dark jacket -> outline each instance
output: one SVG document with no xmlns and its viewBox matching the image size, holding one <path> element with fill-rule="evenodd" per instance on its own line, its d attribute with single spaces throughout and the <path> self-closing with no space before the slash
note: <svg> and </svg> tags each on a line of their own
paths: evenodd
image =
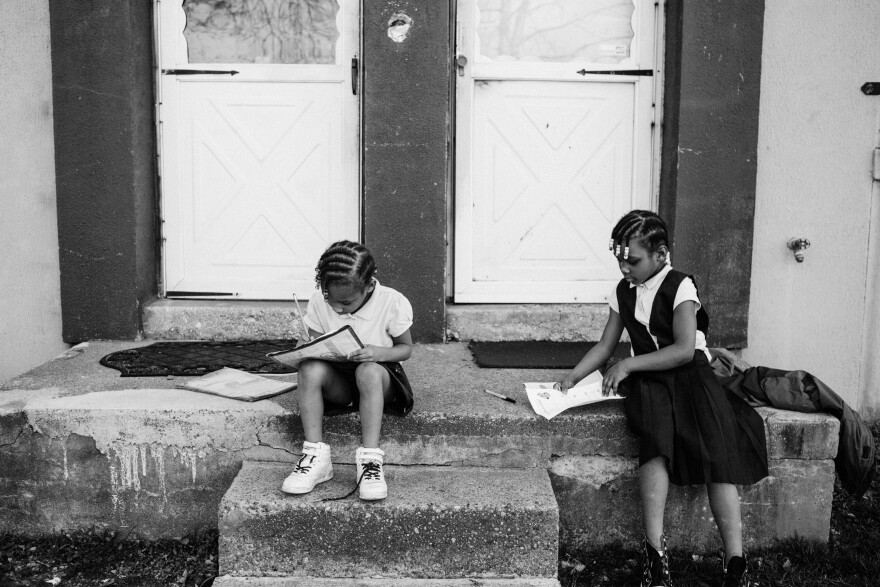
<svg viewBox="0 0 880 587">
<path fill-rule="evenodd" d="M 845 490 L 855 497 L 861 497 L 870 486 L 875 468 L 875 444 L 871 431 L 856 412 L 849 407 L 838 395 L 819 379 L 804 371 L 788 371 L 760 366 L 744 368 L 735 364 L 731 358 L 721 353 L 713 353 L 712 367 L 724 388 L 744 399 L 754 406 L 767 406 L 801 412 L 822 412 L 832 415 L 840 421 L 839 445 L 835 463 L 837 473 Z"/>
</svg>

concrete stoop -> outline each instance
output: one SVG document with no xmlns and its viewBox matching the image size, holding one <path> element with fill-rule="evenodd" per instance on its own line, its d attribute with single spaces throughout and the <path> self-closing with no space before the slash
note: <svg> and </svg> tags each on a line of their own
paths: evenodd
<svg viewBox="0 0 880 587">
<path fill-rule="evenodd" d="M 334 465 L 335 478 L 306 495 L 292 496 L 279 491 L 281 483 L 291 468 L 288 464 L 245 462 L 241 471 L 221 502 L 219 518 L 220 542 L 220 574 L 231 577 L 293 577 L 310 586 L 315 578 L 357 581 L 368 579 L 399 580 L 433 580 L 436 585 L 450 585 L 459 580 L 540 580 L 542 585 L 555 585 L 558 560 L 558 508 L 546 470 L 541 469 L 514 469 L 470 467 L 386 466 L 389 495 L 384 501 L 364 502 L 355 494 L 338 502 L 321 500 L 345 495 L 356 485 L 355 466 Z"/>
<path fill-rule="evenodd" d="M 218 526 L 218 507 L 245 461 L 293 463 L 297 460 L 303 436 L 295 392 L 250 404 L 175 388 L 186 378 L 147 377 L 121 378 L 118 372 L 98 364 L 103 355 L 151 342 L 92 342 L 0 386 L 0 531 L 39 534 L 91 525 L 131 529 L 148 538 L 173 537 L 195 529 Z M 406 485 L 401 480 L 417 467 L 440 467 L 440 472 L 451 477 L 468 468 L 510 470 L 547 476 L 558 507 L 559 539 L 564 548 L 593 548 L 617 540 L 635 546 L 641 537 L 637 479 L 638 442 L 627 429 L 620 403 L 611 401 L 570 410 L 549 421 L 533 413 L 522 387 L 524 381 L 555 381 L 563 372 L 550 370 L 479 369 L 474 363 L 466 345 L 417 345 L 405 367 L 415 390 L 415 410 L 404 418 L 389 416 L 383 420 L 382 446 L 398 480 L 390 485 L 393 493 Z M 747 548 L 772 545 L 776 540 L 797 536 L 820 542 L 828 541 L 839 424 L 832 416 L 760 409 L 766 428 L 771 477 L 741 490 Z M 720 545 L 703 488 L 672 488 L 667 507 L 667 528 L 671 544 L 706 551 Z M 352 464 L 361 429 L 357 414 L 326 418 L 323 438 L 331 445 L 334 463 Z M 363 506 L 354 497 L 330 508 L 346 507 L 359 512 L 391 507 L 398 497 L 391 497 L 387 505 Z M 487 388 L 517 399 L 517 404 L 506 403 L 483 392 Z M 273 507 L 301 503 L 276 496 Z M 342 466 L 337 494 L 346 493 Z"/>
</svg>

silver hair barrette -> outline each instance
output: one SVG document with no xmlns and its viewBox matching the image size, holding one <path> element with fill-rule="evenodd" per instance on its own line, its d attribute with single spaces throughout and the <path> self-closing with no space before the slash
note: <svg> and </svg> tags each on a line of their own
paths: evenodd
<svg viewBox="0 0 880 587">
<path fill-rule="evenodd" d="M 624 249 L 623 259 L 628 259 L 629 251 L 629 246 L 627 246 Z"/>
<path fill-rule="evenodd" d="M 614 240 L 613 238 L 609 240 L 608 249 L 610 251 L 612 251 L 614 247 Z"/>
</svg>

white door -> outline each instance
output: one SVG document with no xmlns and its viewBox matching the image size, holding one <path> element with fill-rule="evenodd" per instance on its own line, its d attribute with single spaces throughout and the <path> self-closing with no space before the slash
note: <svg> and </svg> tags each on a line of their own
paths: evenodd
<svg viewBox="0 0 880 587">
<path fill-rule="evenodd" d="M 359 131 L 356 60 L 359 49 L 359 0 L 157 0 L 161 200 L 165 295 L 181 295 L 229 295 L 254 299 L 289 299 L 294 292 L 305 297 L 314 290 L 314 268 L 323 249 L 334 240 L 359 238 Z"/>
<path fill-rule="evenodd" d="M 603 302 L 620 276 L 606 245 L 617 218 L 633 208 L 651 208 L 655 203 L 653 110 L 659 61 L 656 56 L 658 13 L 654 0 L 459 0 L 457 40 L 455 246 L 454 295 L 455 302 Z"/>
</svg>

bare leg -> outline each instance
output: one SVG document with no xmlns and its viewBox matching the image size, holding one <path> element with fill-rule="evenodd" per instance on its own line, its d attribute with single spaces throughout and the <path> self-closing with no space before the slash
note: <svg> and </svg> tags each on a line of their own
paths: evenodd
<svg viewBox="0 0 880 587">
<path fill-rule="evenodd" d="M 665 457 L 660 456 L 649 461 L 640 467 L 639 481 L 642 506 L 643 525 L 647 541 L 658 551 L 662 548 L 663 521 L 669 484 L 669 479 Z"/>
<path fill-rule="evenodd" d="M 356 370 L 356 382 L 360 396 L 359 407 L 362 430 L 362 447 L 367 448 L 378 448 L 385 402 L 391 400 L 391 381 L 390 376 L 385 368 L 375 362 L 368 362 L 358 366 Z"/>
<path fill-rule="evenodd" d="M 325 399 L 344 405 L 351 401 L 353 391 L 344 379 L 325 362 L 320 360 L 311 360 L 302 363 L 298 370 L 298 399 L 305 440 L 309 442 L 322 442 L 322 429 Z"/>
<path fill-rule="evenodd" d="M 742 556 L 742 525 L 739 496 L 738 490 L 735 485 L 726 483 L 715 483 L 707 485 L 710 506 L 721 536 L 725 553 L 725 566 L 732 556 Z"/>
</svg>

